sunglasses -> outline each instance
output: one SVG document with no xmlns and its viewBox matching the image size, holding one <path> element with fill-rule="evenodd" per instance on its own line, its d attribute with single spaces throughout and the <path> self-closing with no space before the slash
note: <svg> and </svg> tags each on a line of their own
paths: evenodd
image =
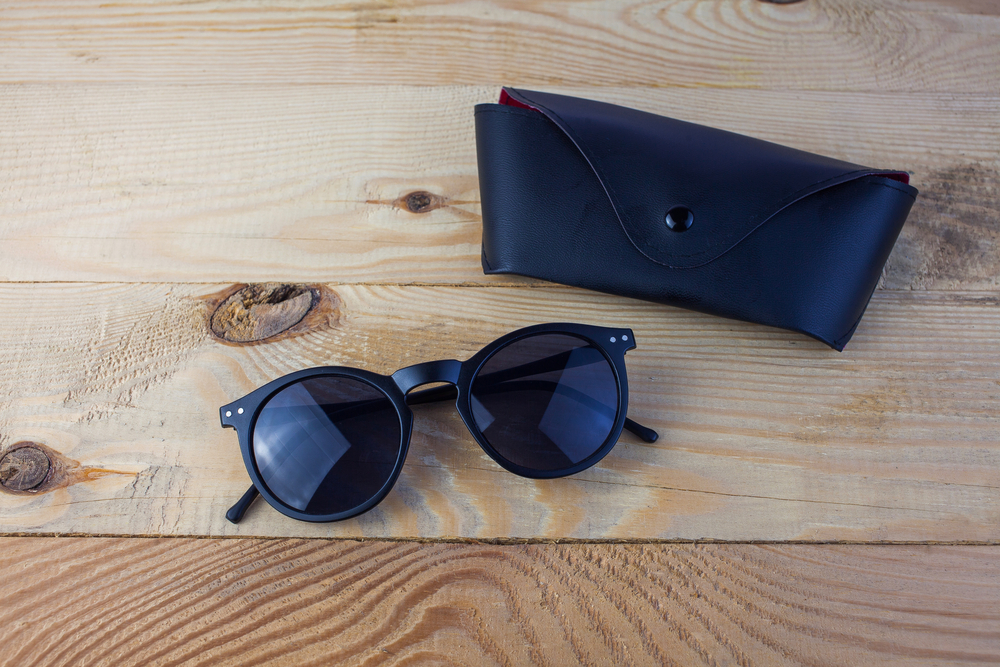
<svg viewBox="0 0 1000 667">
<path fill-rule="evenodd" d="M 401 471 L 410 441 L 413 417 L 410 406 L 455 398 L 459 415 L 482 449 L 503 468 L 528 478 L 553 478 L 573 474 L 595 465 L 615 446 L 623 427 L 647 442 L 655 442 L 658 433 L 627 418 L 627 385 L 624 352 L 636 348 L 631 330 L 572 324 L 543 324 L 514 331 L 492 342 L 467 361 L 446 360 L 426 362 L 404 368 L 388 376 L 348 367 L 319 367 L 288 374 L 219 409 L 222 425 L 237 430 L 243 458 L 253 485 L 227 513 L 227 520 L 237 524 L 259 493 L 279 512 L 303 521 L 326 522 L 348 519 L 369 510 L 387 496 Z M 431 383 L 447 384 L 415 392 L 414 388 Z"/>
</svg>

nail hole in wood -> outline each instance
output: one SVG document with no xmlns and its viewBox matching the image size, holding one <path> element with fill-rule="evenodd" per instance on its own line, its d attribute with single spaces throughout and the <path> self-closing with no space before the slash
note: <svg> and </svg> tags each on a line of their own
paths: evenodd
<svg viewBox="0 0 1000 667">
<path fill-rule="evenodd" d="M 36 489 L 45 481 L 49 474 L 51 467 L 51 460 L 35 443 L 23 442 L 16 444 L 0 458 L 0 486 L 12 491 L 27 492 Z"/>
</svg>

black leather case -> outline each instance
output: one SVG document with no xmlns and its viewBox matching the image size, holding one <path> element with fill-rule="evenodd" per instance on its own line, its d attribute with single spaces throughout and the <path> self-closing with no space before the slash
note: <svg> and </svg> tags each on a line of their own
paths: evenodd
<svg viewBox="0 0 1000 667">
<path fill-rule="evenodd" d="M 728 132 L 605 103 L 505 87 L 499 104 L 477 105 L 475 112 L 478 160 L 483 213 L 483 266 L 486 273 L 513 273 L 802 332 L 841 350 L 851 337 L 877 284 L 880 273 L 917 194 L 904 172 L 876 170 Z"/>
</svg>

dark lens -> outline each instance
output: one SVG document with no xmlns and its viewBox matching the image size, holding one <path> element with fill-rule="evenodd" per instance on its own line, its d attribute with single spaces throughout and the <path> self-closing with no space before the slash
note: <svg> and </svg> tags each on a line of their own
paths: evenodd
<svg viewBox="0 0 1000 667">
<path fill-rule="evenodd" d="M 566 334 L 538 334 L 517 340 L 494 353 L 478 372 L 471 389 L 472 412 L 477 426 L 491 446 L 502 456 L 512 463 L 541 472 L 554 472 L 574 466 L 591 456 L 605 443 L 613 428 L 618 408 L 618 387 L 612 367 L 600 349 L 587 340 Z"/>
<path fill-rule="evenodd" d="M 322 376 L 303 380 L 283 388 L 265 403 L 258 416 L 253 429 L 251 450 L 258 471 L 269 491 L 285 505 L 308 514 L 327 515 L 354 509 L 375 496 L 391 477 L 402 446 L 399 417 L 392 403 L 382 391 L 360 380 L 339 376 Z"/>
</svg>

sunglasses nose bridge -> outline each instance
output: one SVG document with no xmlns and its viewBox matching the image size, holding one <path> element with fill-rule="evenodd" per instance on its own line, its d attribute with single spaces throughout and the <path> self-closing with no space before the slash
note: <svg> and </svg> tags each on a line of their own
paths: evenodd
<svg viewBox="0 0 1000 667">
<path fill-rule="evenodd" d="M 405 394 L 418 386 L 430 383 L 448 383 L 453 385 L 457 384 L 462 364 L 456 360 L 441 360 L 421 363 L 398 370 L 391 376 L 398 388 Z"/>
</svg>

